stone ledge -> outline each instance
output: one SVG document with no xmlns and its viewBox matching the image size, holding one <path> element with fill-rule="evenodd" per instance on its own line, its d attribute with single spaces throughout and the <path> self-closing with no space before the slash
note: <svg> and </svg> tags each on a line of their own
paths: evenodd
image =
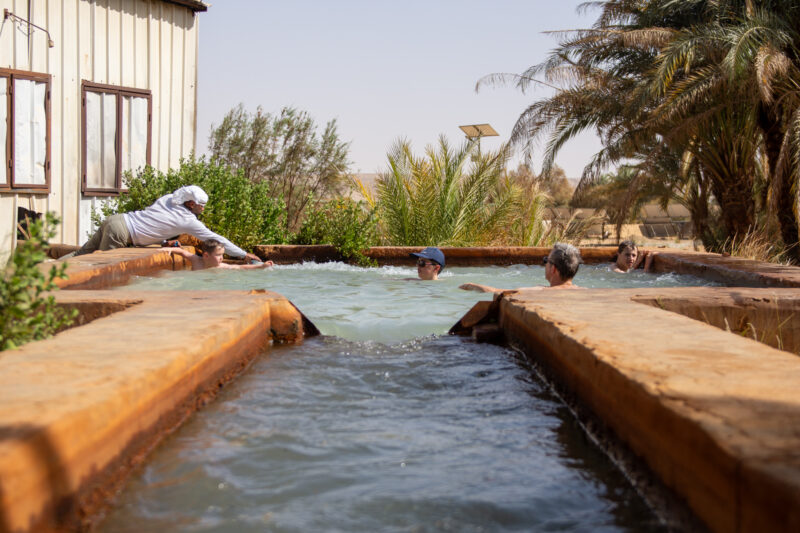
<svg viewBox="0 0 800 533">
<path fill-rule="evenodd" d="M 188 261 L 181 256 L 177 256 L 160 250 L 156 248 L 122 248 L 114 250 L 100 251 L 55 262 L 48 262 L 40 264 L 40 269 L 48 272 L 53 265 L 63 261 L 67 263 L 67 279 L 57 279 L 56 283 L 59 288 L 66 289 L 103 289 L 124 284 L 128 282 L 132 276 L 149 275 L 162 270 L 181 270 L 189 268 Z"/>
<path fill-rule="evenodd" d="M 714 531 L 800 531 L 800 358 L 678 314 L 637 302 L 657 302 L 661 297 L 699 299 L 729 298 L 730 289 L 688 289 L 536 291 L 507 292 L 499 301 L 499 322 L 507 338 L 523 347 L 527 355 L 545 367 L 568 390 L 648 464 L 667 486 L 684 498 L 692 510 Z M 800 298 L 800 290 L 739 289 L 739 299 Z M 476 323 L 475 315 L 466 321 Z"/>
<path fill-rule="evenodd" d="M 48 340 L 35 342 L 0 354 L 0 531 L 76 529 L 106 502 L 129 472 L 160 439 L 216 394 L 222 385 L 241 371 L 271 342 L 271 335 L 285 342 L 299 341 L 311 326 L 289 301 L 277 294 L 264 291 L 141 292 L 67 291 L 56 294 L 59 304 L 113 305 L 122 310 L 81 327 L 69 329 Z"/>
<path fill-rule="evenodd" d="M 674 272 L 680 274 L 689 274 L 730 286 L 753 287 L 773 287 L 800 288 L 800 269 L 794 266 L 782 265 L 716 254 L 678 250 L 657 249 L 658 255 L 654 263 L 654 270 L 658 272 Z"/>
</svg>

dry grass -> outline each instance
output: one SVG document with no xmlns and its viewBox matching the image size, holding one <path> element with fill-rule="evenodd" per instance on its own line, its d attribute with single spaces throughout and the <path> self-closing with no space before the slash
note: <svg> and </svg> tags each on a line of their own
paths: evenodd
<svg viewBox="0 0 800 533">
<path fill-rule="evenodd" d="M 786 251 L 778 239 L 762 229 L 752 229 L 742 237 L 735 236 L 725 241 L 723 249 L 728 250 L 731 256 L 779 264 L 788 264 L 789 262 L 785 253 Z"/>
</svg>

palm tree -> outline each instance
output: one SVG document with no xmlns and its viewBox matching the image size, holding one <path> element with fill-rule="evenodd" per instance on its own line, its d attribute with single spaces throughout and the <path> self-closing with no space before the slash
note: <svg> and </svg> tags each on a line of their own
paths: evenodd
<svg viewBox="0 0 800 533">
<path fill-rule="evenodd" d="M 424 157 L 415 157 L 408 141 L 398 141 L 388 154 L 389 170 L 377 180 L 377 203 L 384 232 L 389 242 L 396 245 L 451 245 L 456 246 L 488 244 L 507 226 L 514 212 L 518 192 L 516 188 L 506 186 L 503 178 L 507 157 L 505 149 L 495 152 L 480 152 L 476 144 L 467 142 L 458 148 L 452 148 L 445 138 L 441 137 L 437 147 L 429 146 Z"/>
<path fill-rule="evenodd" d="M 609 0 L 597 4 L 602 9 L 593 29 L 565 32 L 559 46 L 546 61 L 518 76 L 492 75 L 478 84 L 515 82 L 522 90 L 535 83 L 560 84 L 554 96 L 535 102 L 519 117 L 512 134 L 512 142 L 528 150 L 536 141 L 547 139 L 543 165 L 548 167 L 563 144 L 583 129 L 595 129 L 605 146 L 586 166 L 577 192 L 578 196 L 611 165 L 630 159 L 638 160 L 642 178 L 630 180 L 630 198 L 638 195 L 646 181 L 659 178 L 652 170 L 661 167 L 665 154 L 677 155 L 684 164 L 680 173 L 660 176 L 678 194 L 684 190 L 692 194 L 685 202 L 693 209 L 693 219 L 707 221 L 709 190 L 719 205 L 726 238 L 748 232 L 755 222 L 757 184 L 754 177 L 765 160 L 785 244 L 791 248 L 798 241 L 795 212 L 797 175 L 800 159 L 799 69 L 797 35 L 799 7 L 786 0 L 773 2 L 694 0 Z M 701 235 L 709 236 L 714 233 L 702 228 Z"/>
<path fill-rule="evenodd" d="M 663 108 L 674 114 L 691 116 L 696 102 L 728 103 L 735 102 L 745 114 L 751 114 L 759 132 L 774 204 L 784 245 L 795 261 L 800 260 L 800 248 L 798 244 L 797 186 L 800 169 L 800 34 L 800 4 L 786 0 L 760 1 L 749 0 L 722 2 L 703 0 L 689 0 L 683 3 L 692 4 L 707 14 L 704 22 L 682 30 L 665 49 L 657 78 L 657 86 L 665 98 Z"/>
</svg>

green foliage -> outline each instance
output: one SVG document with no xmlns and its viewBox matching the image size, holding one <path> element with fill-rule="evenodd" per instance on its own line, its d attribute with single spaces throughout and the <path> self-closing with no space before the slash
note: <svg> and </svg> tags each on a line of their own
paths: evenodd
<svg viewBox="0 0 800 533">
<path fill-rule="evenodd" d="M 489 244 L 506 228 L 513 214 L 517 199 L 517 189 L 506 184 L 504 178 L 506 151 L 481 153 L 475 144 L 467 143 L 456 149 L 450 147 L 446 139 L 442 136 L 437 147 L 427 147 L 426 157 L 414 157 L 408 141 L 399 141 L 388 155 L 390 170 L 377 181 L 377 204 L 385 240 L 394 245 L 419 246 L 464 246 Z"/>
<path fill-rule="evenodd" d="M 589 4 L 601 11 L 591 29 L 559 32 L 560 42 L 547 59 L 517 76 L 498 74 L 484 78 L 478 85 L 513 83 L 522 90 L 537 84 L 559 87 L 549 96 L 532 103 L 518 119 L 510 140 L 529 151 L 544 144 L 544 167 L 549 169 L 560 149 L 582 130 L 594 130 L 604 145 L 585 168 L 577 194 L 578 198 L 612 166 L 627 164 L 637 169 L 618 208 L 625 212 L 660 183 L 664 192 L 660 199 L 672 196 L 691 210 L 696 233 L 708 248 L 724 248 L 723 243 L 743 238 L 753 227 L 778 225 L 783 245 L 796 262 L 800 262 L 800 245 L 796 201 L 800 175 L 800 27 L 800 11 L 795 0 L 774 0 L 769 2 L 690 0 L 606 0 Z M 773 219 L 763 222 L 763 214 Z"/>
<path fill-rule="evenodd" d="M 294 244 L 332 244 L 346 261 L 353 262 L 362 266 L 375 266 L 375 262 L 363 254 L 364 250 L 377 243 L 377 219 L 375 209 L 369 209 L 364 202 L 356 202 L 348 198 L 338 198 L 327 202 L 316 209 L 308 213 L 298 233 L 293 240 Z"/>
<path fill-rule="evenodd" d="M 168 194 L 185 185 L 198 185 L 209 194 L 209 200 L 200 218 L 209 229 L 227 238 L 247 251 L 257 244 L 278 244 L 286 242 L 285 224 L 286 212 L 282 199 L 273 197 L 268 182 L 254 182 L 246 178 L 242 171 L 234 172 L 225 164 L 193 158 L 182 160 L 179 169 L 172 169 L 165 174 L 150 167 L 143 169 L 135 175 L 128 174 L 123 178 L 128 191 L 106 204 L 102 209 L 103 215 L 141 210 L 149 206 L 162 196 Z M 96 223 L 100 220 L 93 214 Z"/>
<path fill-rule="evenodd" d="M 46 275 L 38 266 L 46 257 L 45 248 L 47 241 L 55 236 L 58 219 L 54 214 L 47 213 L 44 220 L 29 222 L 27 239 L 21 242 L 12 255 L 0 281 L 0 350 L 12 349 L 31 341 L 48 338 L 61 329 L 70 325 L 77 314 L 77 310 L 66 311 L 58 307 L 53 296 L 45 293 L 57 289 L 54 279 L 65 278 L 66 263 L 52 266 Z"/>
<path fill-rule="evenodd" d="M 246 178 L 254 182 L 268 182 L 272 190 L 285 199 L 287 212 L 286 229 L 293 229 L 298 226 L 307 207 L 314 209 L 322 202 L 341 193 L 347 185 L 348 159 L 349 144 L 339 139 L 335 120 L 329 121 L 320 135 L 317 131 L 317 126 L 308 113 L 287 107 L 283 108 L 278 115 L 265 114 L 259 106 L 255 114 L 247 113 L 241 104 L 227 113 L 220 125 L 213 128 L 209 141 L 209 149 L 213 158 L 225 163 L 236 171 L 241 171 Z"/>
</svg>

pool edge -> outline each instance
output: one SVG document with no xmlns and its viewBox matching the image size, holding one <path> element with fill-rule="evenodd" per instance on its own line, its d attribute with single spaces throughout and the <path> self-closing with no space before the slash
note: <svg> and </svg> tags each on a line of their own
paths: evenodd
<svg viewBox="0 0 800 533">
<path fill-rule="evenodd" d="M 657 301 L 660 294 L 679 299 L 681 293 L 696 299 L 711 299 L 730 290 L 719 288 L 693 288 L 689 289 L 597 289 L 578 291 L 511 291 L 497 298 L 493 306 L 479 304 L 460 326 L 496 322 L 507 339 L 550 376 L 648 465 L 660 480 L 686 502 L 693 512 L 713 531 L 797 531 L 800 527 L 800 437 L 792 428 L 800 427 L 800 358 L 641 301 Z M 800 290 L 738 289 L 739 297 L 774 299 L 778 293 L 795 301 L 800 300 Z"/>
</svg>

